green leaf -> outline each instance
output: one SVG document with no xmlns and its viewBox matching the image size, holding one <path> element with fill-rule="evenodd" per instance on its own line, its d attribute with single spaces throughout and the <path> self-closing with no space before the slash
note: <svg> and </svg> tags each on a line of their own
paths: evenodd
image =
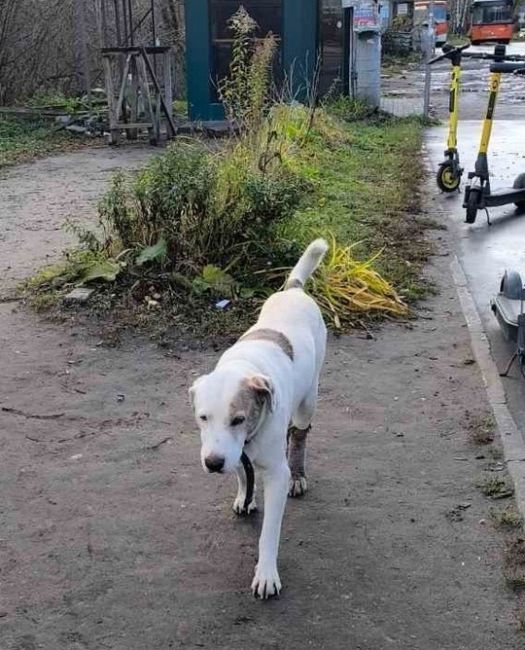
<svg viewBox="0 0 525 650">
<path fill-rule="evenodd" d="M 233 282 L 233 278 L 217 266 L 212 265 L 208 265 L 203 268 L 202 273 L 202 277 L 204 281 L 211 285 L 224 284 L 228 284 Z"/>
<path fill-rule="evenodd" d="M 148 262 L 164 262 L 168 255 L 167 242 L 162 236 L 155 245 L 144 248 L 136 259 L 136 263 L 139 267 Z"/>
<path fill-rule="evenodd" d="M 257 290 L 255 288 L 247 287 L 242 287 L 240 290 L 240 297 L 242 298 L 249 299 L 254 297 L 256 293 Z"/>
<path fill-rule="evenodd" d="M 97 280 L 104 280 L 108 282 L 114 281 L 121 270 L 121 266 L 116 262 L 109 260 L 104 260 L 102 261 L 95 261 L 84 266 L 80 273 L 80 277 L 81 283 L 88 283 Z"/>
<path fill-rule="evenodd" d="M 237 285 L 233 277 L 218 267 L 213 265 L 208 265 L 203 268 L 201 275 L 194 278 L 192 282 L 193 290 L 198 294 L 202 294 L 208 291 L 214 294 L 230 298 L 234 298 L 236 293 Z"/>
<path fill-rule="evenodd" d="M 194 286 L 191 280 L 190 280 L 185 276 L 181 273 L 175 271 L 171 273 L 171 278 L 173 282 L 182 287 L 186 289 L 193 290 Z"/>
</svg>

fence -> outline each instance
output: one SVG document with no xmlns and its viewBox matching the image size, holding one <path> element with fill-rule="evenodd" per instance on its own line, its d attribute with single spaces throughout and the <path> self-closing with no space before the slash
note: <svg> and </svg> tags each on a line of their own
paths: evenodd
<svg viewBox="0 0 525 650">
<path fill-rule="evenodd" d="M 382 74 L 382 88 L 381 109 L 398 117 L 403 117 L 414 115 L 432 116 L 431 94 L 432 86 L 431 67 L 425 63 L 434 53 L 434 38 L 433 33 L 430 29 L 426 28 L 407 32 L 384 33 L 383 46 L 385 54 L 393 53 L 398 57 L 398 61 L 406 61 L 406 69 L 399 71 L 391 76 L 387 74 Z"/>
</svg>

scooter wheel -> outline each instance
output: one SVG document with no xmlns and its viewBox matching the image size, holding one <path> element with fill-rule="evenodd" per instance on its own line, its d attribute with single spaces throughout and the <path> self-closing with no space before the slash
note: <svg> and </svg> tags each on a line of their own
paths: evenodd
<svg viewBox="0 0 525 650">
<path fill-rule="evenodd" d="M 474 190 L 470 190 L 468 197 L 466 211 L 466 223 L 473 224 L 476 219 L 478 208 L 478 191 Z"/>
<path fill-rule="evenodd" d="M 521 173 L 523 174 L 518 175 L 515 180 L 513 184 L 513 188 L 516 189 L 525 189 L 525 173 Z M 525 210 L 525 201 L 520 201 L 522 202 L 515 202 L 516 207 L 521 210 Z"/>
<path fill-rule="evenodd" d="M 450 193 L 456 191 L 459 187 L 461 178 L 455 171 L 452 161 L 447 161 L 440 164 L 436 177 L 437 185 L 442 192 Z"/>
</svg>

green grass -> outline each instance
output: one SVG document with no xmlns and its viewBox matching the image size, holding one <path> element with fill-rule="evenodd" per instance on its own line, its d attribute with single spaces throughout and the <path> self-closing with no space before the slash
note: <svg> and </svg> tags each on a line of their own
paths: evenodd
<svg viewBox="0 0 525 650">
<path fill-rule="evenodd" d="M 465 35 L 449 34 L 447 38 L 447 43 L 452 45 L 454 46 L 458 46 L 463 45 L 469 43 L 469 38 Z"/>
<path fill-rule="evenodd" d="M 316 196 L 296 212 L 290 224 L 290 230 L 317 233 L 331 231 L 342 246 L 359 242 L 356 253 L 365 257 L 378 251 L 384 250 L 377 263 L 378 268 L 408 300 L 420 297 L 426 291 L 419 279 L 419 272 L 430 251 L 422 236 L 425 224 L 417 219 L 420 184 L 422 177 L 422 166 L 419 154 L 422 141 L 423 125 L 419 119 L 393 119 L 379 115 L 374 119 L 344 124 L 347 141 L 329 145 L 320 138 L 303 167 L 302 173 L 309 177 L 317 186 Z"/>
<path fill-rule="evenodd" d="M 187 110 L 187 100 L 173 100 L 173 112 L 175 117 L 179 119 L 187 119 L 188 115 Z"/>
<path fill-rule="evenodd" d="M 176 141 L 172 150 L 150 165 L 137 182 L 125 182 L 121 189 L 137 187 L 144 207 L 129 223 L 134 233 L 129 242 L 122 241 L 130 215 L 127 208 L 142 204 L 130 195 L 122 202 L 112 189 L 104 199 L 105 213 L 113 225 L 105 231 L 114 233 L 98 250 L 111 257 L 125 250 L 127 263 L 117 281 L 102 287 L 92 301 L 94 311 L 111 315 L 114 321 L 138 319 L 141 325 L 162 329 L 162 322 L 176 320 L 178 331 L 186 329 L 204 337 L 239 332 L 253 319 L 261 298 L 277 288 L 284 274 L 272 279 L 265 271 L 293 264 L 302 247 L 317 236 L 335 237 L 340 248 L 352 245 L 355 258 L 364 260 L 377 253 L 381 253 L 373 266 L 409 301 L 423 296 L 428 288 L 420 280 L 420 269 L 431 251 L 423 236 L 427 225 L 418 216 L 419 190 L 423 172 L 420 157 L 423 123 L 416 119 L 394 119 L 363 106 L 341 100 L 330 112 L 320 111 L 307 137 L 302 136 L 298 125 L 308 116 L 304 109 L 279 108 L 273 127 L 281 134 L 278 144 L 283 166 L 262 177 L 258 171 L 255 195 L 240 192 L 248 169 L 258 168 L 249 149 L 229 146 L 216 154 L 220 159 L 208 161 L 217 172 L 213 176 L 203 170 L 202 193 L 212 191 L 213 204 L 206 201 L 195 202 L 197 173 L 187 174 L 181 167 L 186 146 Z M 179 266 L 168 267 L 160 263 L 143 268 L 133 267 L 133 260 L 142 247 L 160 241 L 158 232 L 148 235 L 140 245 L 140 235 L 148 232 L 151 209 L 156 214 L 153 226 L 168 217 L 169 224 L 176 224 L 178 206 L 184 215 L 184 189 L 191 178 L 192 205 L 242 209 L 244 204 L 250 206 L 249 220 L 242 229 L 264 228 L 264 235 L 256 230 L 234 257 L 229 252 L 233 245 L 215 248 L 230 255 L 223 260 L 214 250 L 203 249 L 198 256 L 198 243 L 188 246 L 192 237 L 203 232 L 211 215 L 206 212 L 199 217 L 200 228 L 194 232 L 184 227 L 162 226 L 162 234 L 179 255 L 170 256 Z M 235 293 L 231 309 L 217 313 L 212 307 L 214 299 L 225 297 L 223 289 L 199 295 L 194 289 L 203 264 L 214 264 L 230 273 L 241 289 Z M 30 293 L 53 292 L 54 298 L 71 285 L 71 257 L 65 269 L 52 269 L 48 276 L 39 274 L 27 287 Z M 250 256 L 252 267 L 237 260 L 247 244 L 264 251 Z M 144 306 L 145 296 L 153 291 L 162 296 L 159 307 L 153 311 Z M 294 188 L 293 199 L 280 220 L 276 212 L 286 196 L 286 187 Z M 180 198 L 162 188 L 174 186 L 169 160 L 179 169 L 176 183 Z M 220 218 L 221 229 L 227 234 L 232 227 L 227 217 Z M 273 179 L 288 183 L 275 196 Z M 157 194 L 160 202 L 154 210 L 146 206 Z M 176 282 L 184 274 L 185 283 Z M 251 297 L 242 293 L 249 288 Z M 150 189 L 144 194 L 144 182 Z M 162 202 L 171 196 L 169 205 Z"/>
<path fill-rule="evenodd" d="M 493 414 L 482 414 L 480 415 L 475 415 L 467 422 L 467 433 L 471 442 L 476 445 L 486 445 L 491 444 L 494 440 L 496 428 L 496 423 Z"/>
<path fill-rule="evenodd" d="M 0 168 L 26 161 L 54 152 L 66 149 L 75 145 L 75 140 L 65 132 L 55 132 L 49 123 L 0 117 Z"/>
<path fill-rule="evenodd" d="M 485 475 L 478 481 L 477 486 L 485 496 L 494 499 L 506 498 L 510 496 L 514 493 L 513 487 L 506 478 L 498 475 Z"/>
<path fill-rule="evenodd" d="M 504 573 L 507 584 L 512 590 L 519 591 L 525 589 L 525 541 L 522 537 L 518 537 L 508 542 L 504 558 Z"/>
<path fill-rule="evenodd" d="M 522 517 L 515 505 L 512 504 L 501 510 L 495 509 L 491 509 L 490 514 L 491 518 L 497 527 L 510 529 L 521 528 L 523 522 Z"/>
</svg>

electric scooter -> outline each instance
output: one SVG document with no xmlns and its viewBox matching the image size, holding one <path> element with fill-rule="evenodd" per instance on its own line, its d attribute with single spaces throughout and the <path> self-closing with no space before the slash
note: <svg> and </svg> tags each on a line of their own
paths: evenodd
<svg viewBox="0 0 525 650">
<path fill-rule="evenodd" d="M 479 150 L 475 165 L 475 170 L 468 174 L 469 183 L 465 189 L 463 206 L 466 210 L 466 222 L 471 224 L 475 222 L 478 210 L 485 209 L 487 216 L 487 221 L 490 226 L 490 219 L 488 208 L 513 203 L 520 209 L 525 208 L 525 174 L 520 174 L 515 180 L 512 188 L 503 188 L 493 192 L 490 183 L 487 154 L 491 135 L 495 108 L 500 87 L 502 74 L 518 72 L 525 69 L 525 57 L 517 55 L 507 56 L 505 46 L 498 44 L 495 48 L 493 58 L 494 62 L 490 67 L 489 98 L 486 115 L 483 124 Z"/>
<path fill-rule="evenodd" d="M 505 271 L 500 286 L 500 290 L 496 297 L 491 300 L 491 308 L 497 318 L 506 340 L 513 341 L 516 345 L 515 351 L 508 363 L 504 371 L 499 374 L 503 377 L 507 376 L 513 364 L 517 360 L 521 374 L 525 377 L 525 314 L 524 310 L 525 288 L 520 274 L 516 271 Z"/>
<path fill-rule="evenodd" d="M 436 177 L 437 184 L 440 190 L 447 193 L 453 192 L 459 189 L 463 169 L 460 164 L 459 153 L 457 147 L 457 132 L 459 112 L 459 102 L 460 80 L 462 52 L 469 47 L 470 43 L 456 47 L 445 44 L 442 49 L 444 53 L 435 57 L 428 62 L 431 65 L 448 58 L 452 64 L 449 97 L 449 128 L 447 140 L 447 148 L 444 153 L 445 159 L 439 166 Z"/>
</svg>

